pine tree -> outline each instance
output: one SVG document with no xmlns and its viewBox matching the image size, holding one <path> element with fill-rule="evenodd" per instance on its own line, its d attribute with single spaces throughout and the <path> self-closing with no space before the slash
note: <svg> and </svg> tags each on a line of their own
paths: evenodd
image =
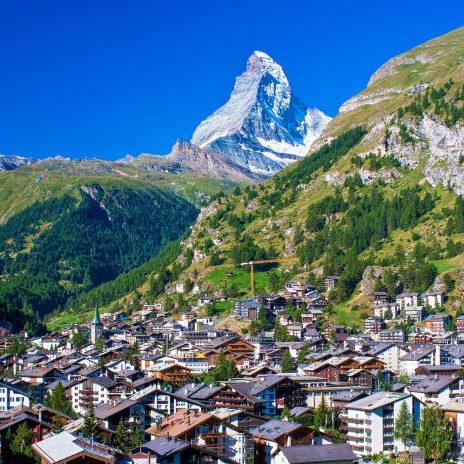
<svg viewBox="0 0 464 464">
<path fill-rule="evenodd" d="M 294 367 L 293 364 L 293 360 L 289 351 L 287 350 L 282 354 L 281 367 L 281 372 L 285 373 L 289 373 L 293 371 Z"/>
<path fill-rule="evenodd" d="M 61 417 L 57 415 L 55 415 L 52 420 L 52 429 L 51 429 L 54 434 L 57 434 L 63 431 L 63 426 Z"/>
<path fill-rule="evenodd" d="M 66 396 L 65 390 L 61 382 L 58 383 L 50 396 L 46 400 L 46 404 L 50 407 L 67 415 L 72 415 L 73 413 L 71 406 Z"/>
<path fill-rule="evenodd" d="M 126 431 L 124 423 L 122 418 L 121 418 L 116 429 L 114 441 L 117 448 L 124 452 L 122 453 L 127 453 L 130 449 L 131 448 L 131 444 L 129 436 Z"/>
<path fill-rule="evenodd" d="M 89 409 L 84 419 L 84 422 L 81 431 L 84 437 L 94 439 L 96 439 L 99 427 L 96 417 L 95 417 L 93 405 L 91 404 Z"/>
<path fill-rule="evenodd" d="M 412 414 L 409 409 L 405 401 L 403 401 L 401 405 L 399 414 L 395 421 L 394 435 L 395 439 L 400 440 L 403 444 L 405 452 L 410 445 L 413 437 L 414 429 L 414 422 Z"/>
<path fill-rule="evenodd" d="M 309 344 L 306 342 L 305 341 L 302 347 L 298 352 L 297 357 L 297 363 L 300 364 L 304 364 L 306 361 L 306 357 L 309 353 Z"/>
<path fill-rule="evenodd" d="M 314 412 L 314 427 L 317 429 L 323 427 L 325 428 L 331 425 L 331 408 L 327 405 L 324 395 L 319 404 L 316 408 Z"/>
<path fill-rule="evenodd" d="M 34 458 L 35 454 L 31 446 L 33 435 L 29 430 L 28 426 L 26 422 L 22 422 L 17 428 L 11 443 L 10 447 L 12 454 L 13 452 L 15 462 L 23 464 L 30 463 L 34 462 Z"/>
<path fill-rule="evenodd" d="M 416 434 L 416 445 L 423 451 L 426 461 L 431 459 L 435 462 L 444 458 L 450 449 L 452 437 L 452 433 L 448 419 L 444 416 L 442 411 L 437 406 L 429 407 L 423 409 L 419 429 Z"/>
<path fill-rule="evenodd" d="M 135 447 L 139 446 L 143 444 L 145 440 L 144 434 L 138 427 L 134 432 L 132 439 L 133 444 Z"/>
</svg>

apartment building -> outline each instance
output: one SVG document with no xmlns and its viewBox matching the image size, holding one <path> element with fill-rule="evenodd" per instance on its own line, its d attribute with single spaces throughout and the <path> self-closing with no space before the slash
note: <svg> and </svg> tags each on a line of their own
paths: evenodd
<svg viewBox="0 0 464 464">
<path fill-rule="evenodd" d="M 401 404 L 404 402 L 412 413 L 414 410 L 413 398 L 411 394 L 387 392 L 379 392 L 346 405 L 346 412 L 343 417 L 344 424 L 343 428 L 346 434 L 347 442 L 358 456 L 362 456 L 385 452 L 394 452 L 403 450 L 403 444 L 394 438 L 394 430 L 395 420 L 399 414 Z"/>
</svg>

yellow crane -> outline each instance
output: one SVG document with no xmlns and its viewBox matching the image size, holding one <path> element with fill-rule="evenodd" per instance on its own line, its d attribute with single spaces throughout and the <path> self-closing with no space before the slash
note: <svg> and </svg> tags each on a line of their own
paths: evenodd
<svg viewBox="0 0 464 464">
<path fill-rule="evenodd" d="M 255 297 L 255 290 L 254 273 L 254 269 L 255 265 L 260 264 L 276 263 L 286 261 L 286 259 L 269 259 L 265 260 L 258 260 L 240 263 L 240 266 L 250 266 L 250 283 L 251 295 Z"/>
</svg>

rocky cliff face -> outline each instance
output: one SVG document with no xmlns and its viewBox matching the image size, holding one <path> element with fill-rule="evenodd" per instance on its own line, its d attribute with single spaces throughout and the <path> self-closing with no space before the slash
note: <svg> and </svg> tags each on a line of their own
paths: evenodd
<svg viewBox="0 0 464 464">
<path fill-rule="evenodd" d="M 462 97 L 456 98 L 464 81 L 464 28 L 460 28 L 442 36 L 431 40 L 389 60 L 372 75 L 365 89 L 345 102 L 341 107 L 339 115 L 331 122 L 316 144 L 319 145 L 354 124 L 366 124 L 369 128 L 369 132 L 360 148 L 362 156 L 373 153 L 383 156 L 387 155 L 395 157 L 404 167 L 421 170 L 427 182 L 434 186 L 442 185 L 464 195 L 464 119 L 452 120 L 453 113 L 461 110 L 464 104 Z M 432 102 L 428 108 L 401 116 L 398 110 L 419 102 L 422 106 L 424 98 L 430 99 L 432 89 L 442 89 L 446 82 L 453 82 L 440 100 Z M 363 182 L 368 183 L 370 176 L 364 170 L 358 170 Z M 336 183 L 340 180 L 333 174 L 328 174 L 328 183 Z M 382 173 L 387 181 L 392 177 L 396 177 L 398 172 Z"/>
<path fill-rule="evenodd" d="M 195 145 L 222 153 L 230 160 L 257 175 L 268 177 L 307 153 L 312 143 L 321 133 L 331 119 L 319 110 L 308 108 L 300 99 L 293 95 L 288 79 L 281 67 L 263 52 L 254 52 L 248 60 L 246 71 L 238 77 L 228 102 L 201 123 L 194 132 L 191 142 Z"/>
</svg>

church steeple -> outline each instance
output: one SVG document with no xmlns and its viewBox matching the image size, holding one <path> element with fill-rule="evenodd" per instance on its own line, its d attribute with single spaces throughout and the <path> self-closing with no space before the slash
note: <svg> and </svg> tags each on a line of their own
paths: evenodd
<svg viewBox="0 0 464 464">
<path fill-rule="evenodd" d="M 100 316 L 99 314 L 98 305 L 95 305 L 94 318 L 93 316 L 92 324 L 102 325 L 101 324 Z"/>
<path fill-rule="evenodd" d="M 90 327 L 91 331 L 90 336 L 92 345 L 93 344 L 95 344 L 98 339 L 102 336 L 103 332 L 103 328 L 100 317 L 98 307 L 98 305 L 95 306 L 94 316 Z"/>
</svg>

